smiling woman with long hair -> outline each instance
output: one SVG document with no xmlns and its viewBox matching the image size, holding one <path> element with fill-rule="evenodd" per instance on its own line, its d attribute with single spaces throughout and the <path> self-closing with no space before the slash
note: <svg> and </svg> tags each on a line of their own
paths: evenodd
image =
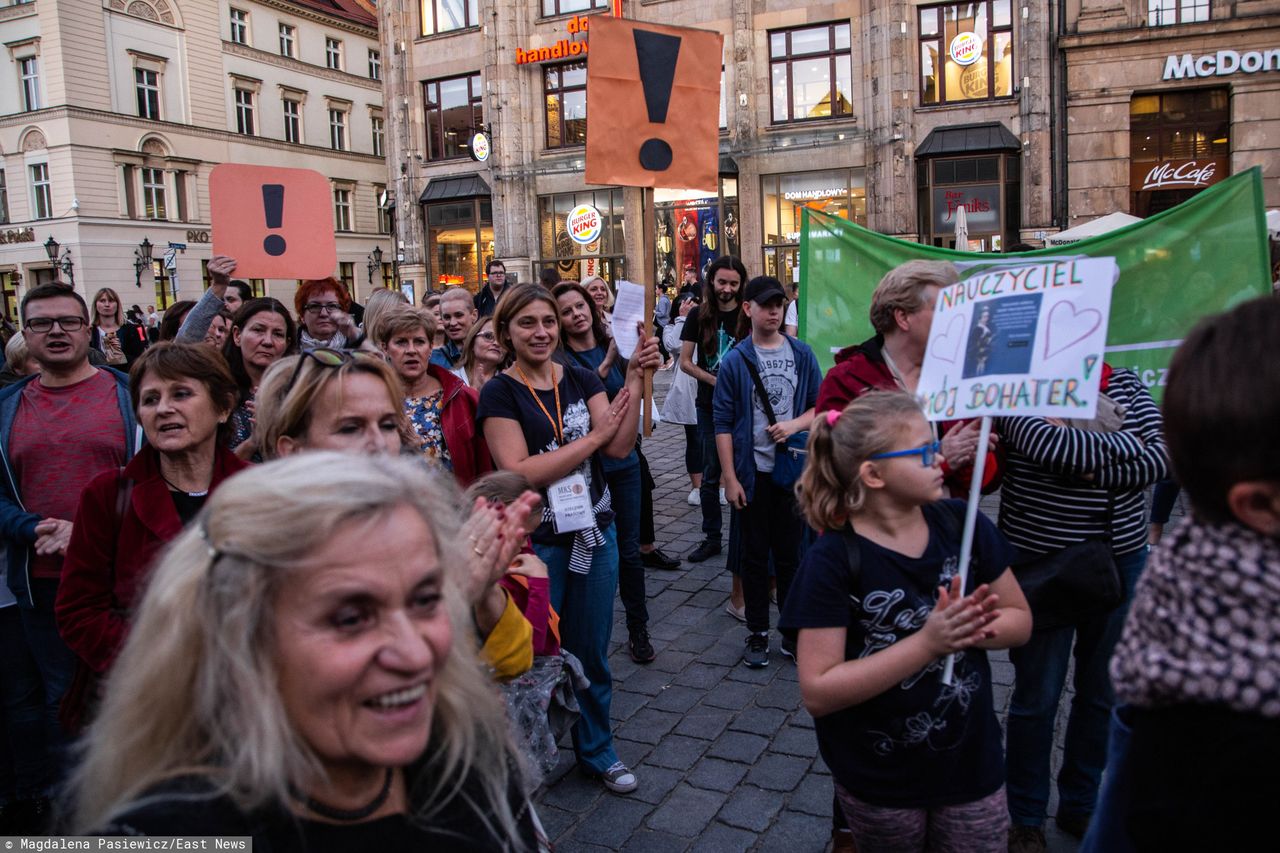
<svg viewBox="0 0 1280 853">
<path fill-rule="evenodd" d="M 249 835 L 274 850 L 530 850 L 537 842 L 532 806 L 519 792 L 515 758 L 501 704 L 478 660 L 470 616 L 458 588 L 467 550 L 452 492 L 413 461 L 316 452 L 258 466 L 227 481 L 155 569 L 71 784 L 72 830 L 115 835 Z"/>
</svg>

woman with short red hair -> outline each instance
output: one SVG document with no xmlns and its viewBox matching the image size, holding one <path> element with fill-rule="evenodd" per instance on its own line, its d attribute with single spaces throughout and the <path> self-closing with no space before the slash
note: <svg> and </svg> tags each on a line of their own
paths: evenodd
<svg viewBox="0 0 1280 853">
<path fill-rule="evenodd" d="M 294 302 L 299 321 L 299 345 L 307 350 L 323 347 L 342 349 L 354 346 L 359 335 L 356 325 L 349 312 L 352 303 L 349 293 L 343 284 L 331 277 L 325 279 L 304 281 L 295 293 Z"/>
</svg>

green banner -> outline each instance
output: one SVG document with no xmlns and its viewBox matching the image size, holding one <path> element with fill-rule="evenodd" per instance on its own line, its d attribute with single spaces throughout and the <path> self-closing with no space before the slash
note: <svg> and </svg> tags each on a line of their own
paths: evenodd
<svg viewBox="0 0 1280 853">
<path fill-rule="evenodd" d="M 1257 166 L 1214 185 L 1179 206 L 1113 232 L 1071 244 L 1011 255 L 968 253 L 899 240 L 818 211 L 804 209 L 801 232 L 801 337 L 813 347 L 824 371 L 832 365 L 834 351 L 872 336 L 868 315 L 871 296 L 878 282 L 890 269 L 912 259 L 947 260 L 960 264 L 964 276 L 1021 257 L 1034 264 L 1053 258 L 1114 256 L 1121 272 L 1113 294 L 1107 342 L 1107 361 L 1116 367 L 1133 367 L 1159 400 L 1168 363 L 1179 341 L 1199 318 L 1271 292 L 1261 172 Z"/>
</svg>

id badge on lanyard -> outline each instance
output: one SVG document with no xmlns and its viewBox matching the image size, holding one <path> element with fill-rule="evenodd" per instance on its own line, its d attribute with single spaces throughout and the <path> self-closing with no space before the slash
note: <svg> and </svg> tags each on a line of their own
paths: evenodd
<svg viewBox="0 0 1280 853">
<path fill-rule="evenodd" d="M 553 527 L 556 533 L 561 534 L 574 532 L 591 527 L 595 522 L 593 507 L 588 486 L 585 477 L 578 472 L 551 483 L 547 488 L 548 505 L 553 515 Z"/>
</svg>

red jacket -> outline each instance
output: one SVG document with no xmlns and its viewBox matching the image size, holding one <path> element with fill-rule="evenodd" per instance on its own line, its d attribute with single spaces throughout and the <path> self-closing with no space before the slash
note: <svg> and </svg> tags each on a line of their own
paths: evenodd
<svg viewBox="0 0 1280 853">
<path fill-rule="evenodd" d="M 94 673 L 104 674 L 112 664 L 127 635 L 131 613 L 158 552 L 181 532 L 183 526 L 160 470 L 159 452 L 149 445 L 142 448 L 122 470 L 107 470 L 93 479 L 82 493 L 64 563 L 55 605 L 57 627 L 66 644 Z M 219 442 L 216 447 L 210 493 L 224 480 L 248 466 Z M 127 506 L 120 506 L 126 496 Z"/>
<path fill-rule="evenodd" d="M 841 410 L 851 401 L 871 390 L 898 390 L 899 386 L 882 353 L 883 337 L 878 334 L 865 342 L 842 349 L 835 357 L 835 365 L 825 376 L 820 386 L 814 413 L 818 416 L 830 409 Z M 945 481 L 952 494 L 959 497 L 967 497 L 972 469 L 972 464 L 954 471 L 944 462 L 943 468 Z M 998 487 L 1003 462 L 1001 453 L 992 450 L 988 455 L 983 478 L 983 492 L 990 493 Z M 939 435 L 966 421 L 947 421 L 939 424 Z"/>
<path fill-rule="evenodd" d="M 492 459 L 483 436 L 477 431 L 476 414 L 478 403 L 478 392 L 468 386 L 452 372 L 438 364 L 429 364 L 428 373 L 442 384 L 441 419 L 441 428 L 452 465 L 454 475 L 460 486 L 464 489 L 482 475 L 494 469 Z"/>
</svg>

